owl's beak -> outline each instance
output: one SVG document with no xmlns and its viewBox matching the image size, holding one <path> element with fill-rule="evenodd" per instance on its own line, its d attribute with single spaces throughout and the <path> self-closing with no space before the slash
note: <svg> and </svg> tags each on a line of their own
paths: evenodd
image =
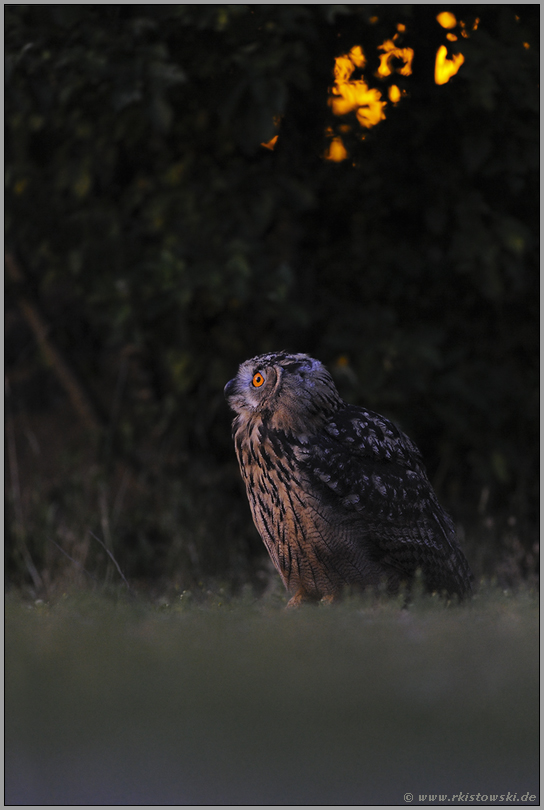
<svg viewBox="0 0 544 810">
<path fill-rule="evenodd" d="M 226 399 L 228 400 L 230 396 L 232 396 L 235 392 L 236 382 L 236 378 L 233 378 L 225 385 L 224 390 L 224 394 Z"/>
</svg>

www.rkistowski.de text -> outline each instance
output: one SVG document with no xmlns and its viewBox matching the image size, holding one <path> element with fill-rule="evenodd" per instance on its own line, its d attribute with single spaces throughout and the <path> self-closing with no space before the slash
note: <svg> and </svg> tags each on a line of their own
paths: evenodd
<svg viewBox="0 0 544 810">
<path fill-rule="evenodd" d="M 497 803 L 498 802 L 513 802 L 528 803 L 536 801 L 537 795 L 529 792 L 522 794 L 508 792 L 503 794 L 485 793 L 430 794 L 419 794 L 415 795 L 409 792 L 404 794 L 404 802 L 411 803 L 415 800 L 421 802 L 455 802 L 459 803 L 464 802 L 470 803 L 479 802 Z"/>
</svg>

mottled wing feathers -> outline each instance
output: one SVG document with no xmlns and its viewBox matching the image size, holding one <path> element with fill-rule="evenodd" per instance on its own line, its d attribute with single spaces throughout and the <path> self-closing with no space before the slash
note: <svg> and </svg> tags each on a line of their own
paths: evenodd
<svg viewBox="0 0 544 810">
<path fill-rule="evenodd" d="M 385 417 L 364 408 L 346 404 L 329 420 L 324 429 L 326 433 L 335 439 L 351 454 L 367 457 L 373 461 L 387 461 L 394 462 L 404 467 L 418 471 L 426 476 L 421 455 L 416 445 L 404 433 Z"/>
<path fill-rule="evenodd" d="M 452 521 L 441 507 L 427 477 L 419 451 L 409 438 L 383 417 L 361 408 L 346 405 L 328 422 L 317 441 L 299 449 L 300 461 L 305 471 L 310 488 L 316 492 L 321 502 L 342 513 L 347 521 L 360 520 L 359 540 L 373 559 L 410 579 L 419 567 L 426 571 L 426 585 L 432 589 L 464 592 L 469 578 L 468 564 L 458 546 Z"/>
</svg>

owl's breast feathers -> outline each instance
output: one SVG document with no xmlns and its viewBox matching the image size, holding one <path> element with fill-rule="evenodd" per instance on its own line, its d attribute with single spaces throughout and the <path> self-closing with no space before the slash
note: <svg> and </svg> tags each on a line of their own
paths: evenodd
<svg viewBox="0 0 544 810">
<path fill-rule="evenodd" d="M 264 421 L 245 422 L 235 433 L 235 445 L 255 522 L 276 567 L 291 591 L 303 582 L 309 594 L 320 595 L 339 591 L 345 585 L 372 585 L 384 578 L 393 589 L 399 582 L 412 579 L 417 569 L 421 569 L 426 586 L 430 589 L 463 595 L 470 591 L 470 570 L 456 538 L 452 522 L 439 503 L 426 474 L 419 451 L 410 439 L 384 417 L 359 407 L 345 405 L 330 416 L 317 432 L 298 437 L 292 433 L 272 428 Z"/>
</svg>

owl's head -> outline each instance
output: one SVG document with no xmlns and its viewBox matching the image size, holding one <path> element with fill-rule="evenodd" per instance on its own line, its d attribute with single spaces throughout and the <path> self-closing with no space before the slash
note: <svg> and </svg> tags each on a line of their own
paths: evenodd
<svg viewBox="0 0 544 810">
<path fill-rule="evenodd" d="M 290 354 L 285 351 L 257 356 L 241 364 L 236 377 L 228 382 L 224 390 L 228 403 L 242 420 L 258 416 L 272 428 L 305 433 L 313 423 L 316 427 L 342 404 L 332 378 L 322 363 L 305 354 Z"/>
</svg>

